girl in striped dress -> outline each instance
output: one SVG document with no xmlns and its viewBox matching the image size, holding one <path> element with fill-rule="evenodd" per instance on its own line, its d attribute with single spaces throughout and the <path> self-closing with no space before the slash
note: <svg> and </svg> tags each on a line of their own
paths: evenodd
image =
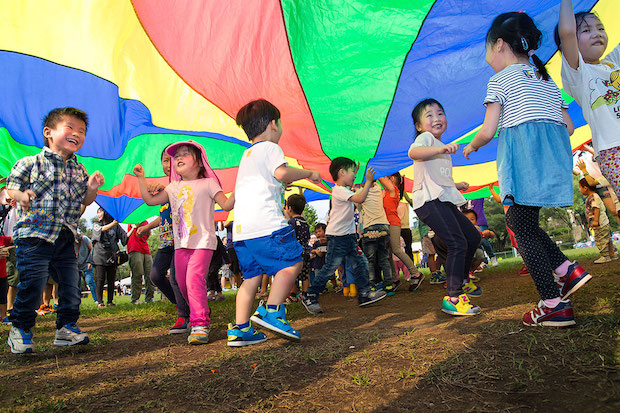
<svg viewBox="0 0 620 413">
<path fill-rule="evenodd" d="M 575 324 L 572 306 L 568 297 L 592 278 L 576 261 L 571 263 L 539 225 L 539 211 L 542 206 L 569 206 L 573 204 L 572 169 L 572 154 L 569 135 L 573 133 L 573 125 L 560 91 L 550 78 L 542 62 L 535 53 L 543 36 L 529 16 L 522 11 L 500 14 L 492 23 L 486 38 L 486 60 L 496 73 L 489 81 L 485 100 L 486 114 L 483 126 L 472 141 L 464 150 L 465 158 L 492 140 L 499 126 L 497 158 L 499 184 L 502 189 L 502 202 L 509 207 L 506 213 L 506 223 L 515 234 L 520 252 L 542 299 L 533 310 L 523 314 L 523 324 L 531 326 L 540 325 L 561 327 Z"/>
</svg>

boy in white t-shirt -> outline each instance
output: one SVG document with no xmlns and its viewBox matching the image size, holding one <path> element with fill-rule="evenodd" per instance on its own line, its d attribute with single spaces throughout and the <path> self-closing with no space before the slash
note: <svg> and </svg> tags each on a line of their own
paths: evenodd
<svg viewBox="0 0 620 413">
<path fill-rule="evenodd" d="M 260 99 L 249 103 L 239 110 L 235 120 L 244 130 L 253 145 L 243 153 L 238 171 L 235 189 L 234 223 L 233 236 L 234 246 L 244 278 L 236 297 L 236 325 L 228 324 L 228 346 L 245 346 L 266 341 L 266 335 L 255 331 L 250 321 L 269 329 L 291 340 L 300 340 L 300 335 L 287 321 L 284 303 L 302 267 L 302 248 L 296 238 L 293 228 L 289 226 L 283 214 L 283 193 L 285 184 L 306 178 L 318 184 L 320 179 L 319 173 L 288 166 L 282 150 L 278 145 L 282 132 L 279 110 L 266 100 Z M 255 295 L 261 283 L 263 273 L 274 277 L 266 305 L 260 304 L 254 314 L 250 317 Z"/>
<path fill-rule="evenodd" d="M 326 231 L 328 242 L 328 249 L 324 266 L 316 274 L 307 292 L 302 294 L 302 302 L 305 308 L 312 314 L 323 313 L 318 301 L 318 296 L 325 288 L 327 282 L 346 256 L 347 264 L 351 266 L 358 292 L 358 301 L 360 306 L 365 306 L 386 297 L 385 291 L 370 291 L 368 262 L 364 254 L 357 244 L 354 214 L 354 203 L 360 203 L 364 202 L 372 185 L 375 170 L 368 168 L 364 188 L 356 193 L 350 189 L 354 182 L 359 165 L 349 158 L 339 157 L 332 160 L 330 167 L 330 172 L 336 184 L 332 190 L 332 206 Z"/>
</svg>

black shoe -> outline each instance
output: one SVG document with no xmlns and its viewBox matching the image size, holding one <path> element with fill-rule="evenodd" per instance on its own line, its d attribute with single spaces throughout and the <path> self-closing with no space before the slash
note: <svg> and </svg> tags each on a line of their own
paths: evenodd
<svg viewBox="0 0 620 413">
<path fill-rule="evenodd" d="M 422 273 L 419 277 L 412 277 L 410 280 L 409 292 L 413 291 L 418 290 L 422 283 L 425 277 Z"/>
<path fill-rule="evenodd" d="M 382 290 L 378 291 L 371 291 L 365 295 L 362 295 L 358 296 L 358 302 L 360 307 L 366 306 L 381 300 L 387 296 L 386 292 Z"/>
</svg>

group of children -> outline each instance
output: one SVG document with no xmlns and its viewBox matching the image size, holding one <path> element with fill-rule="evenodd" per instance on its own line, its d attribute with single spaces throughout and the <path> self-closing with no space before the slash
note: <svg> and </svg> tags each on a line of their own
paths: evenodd
<svg viewBox="0 0 620 413">
<path fill-rule="evenodd" d="M 319 182 L 319 173 L 289 166 L 278 143 L 282 134 L 279 109 L 263 99 L 250 102 L 238 111 L 236 120 L 253 144 L 242 154 L 234 192 L 226 197 L 202 147 L 193 141 L 175 143 L 166 148 L 161 162 L 170 162 L 170 182 L 166 187 L 148 186 L 142 165 L 134 168 L 145 203 L 160 206 L 171 215 L 166 221 L 169 244 L 161 268 L 174 264 L 175 278 L 180 295 L 176 301 L 180 319 L 189 315 L 191 331 L 187 341 L 198 344 L 208 342 L 210 317 L 205 279 L 216 243 L 213 219 L 216 201 L 224 210 L 236 210 L 233 232 L 234 247 L 244 279 L 237 292 L 235 323 L 228 326 L 228 346 L 243 346 L 266 341 L 266 335 L 253 329 L 255 324 L 296 342 L 301 336 L 286 319 L 285 301 L 303 267 L 303 256 L 326 260 L 302 294 L 303 305 L 312 313 L 323 312 L 317 298 L 343 260 L 354 276 L 360 307 L 382 300 L 390 290 L 390 279 L 384 275 L 385 289 L 371 289 L 369 268 L 387 270 L 384 256 L 378 257 L 378 246 L 387 240 L 419 285 L 422 277 L 400 246 L 400 224 L 393 216 L 400 194 L 395 181 L 383 179 L 385 216 L 377 216 L 379 196 L 372 167 L 367 169 L 364 186 L 355 193 L 352 188 L 359 166 L 351 159 L 339 157 L 332 160 L 329 171 L 334 181 L 330 219 L 325 231 L 327 245 L 304 250 L 282 212 L 284 185 L 302 179 Z M 569 326 L 575 324 L 572 305 L 568 298 L 592 277 L 576 262 L 570 262 L 538 224 L 539 209 L 544 206 L 570 206 L 572 202 L 570 134 L 574 129 L 560 92 L 535 52 L 541 41 L 541 33 L 526 12 L 503 13 L 494 20 L 486 36 L 486 62 L 497 72 L 488 83 L 485 124 L 462 152 L 467 157 L 489 142 L 500 128 L 497 161 L 502 203 L 507 206 L 506 220 L 518 243 L 520 252 L 542 299 L 537 306 L 522 317 L 525 325 Z M 13 324 L 8 340 L 12 353 L 33 352 L 32 329 L 41 293 L 50 274 L 58 281 L 59 301 L 55 345 L 86 344 L 89 337 L 77 327 L 80 300 L 77 266 L 73 243 L 81 205 L 91 204 L 104 180 L 98 171 L 89 176 L 74 154 L 83 145 L 88 121 L 86 115 L 75 108 L 55 109 L 44 120 L 45 147 L 40 154 L 17 161 L 7 181 L 10 196 L 18 203 L 21 215 L 14 232 L 21 281 L 10 319 Z M 444 243 L 447 290 L 441 309 L 451 315 L 476 315 L 482 310 L 467 297 L 477 289 L 466 284 L 482 234 L 458 208 L 466 202 L 460 192 L 469 189 L 466 182 L 453 182 L 450 156 L 459 150 L 458 144 L 440 142 L 448 124 L 441 102 L 427 98 L 414 107 L 412 114 L 417 136 L 407 152 L 414 163 L 412 205 L 416 214 Z M 603 173 L 616 191 L 620 190 L 620 132 L 616 98 L 612 103 L 604 90 L 618 89 L 619 47 L 601 61 L 608 40 L 598 17 L 590 13 L 573 15 L 571 0 L 562 0 L 557 39 L 563 58 L 562 76 L 565 90 L 577 100 L 592 128 L 594 148 Z M 273 277 L 269 297 L 252 312 L 255 295 L 264 274 Z M 353 204 L 359 204 L 363 217 L 362 243 L 369 252 L 365 255 L 357 243 Z M 181 297 L 189 306 L 183 314 L 179 302 Z M 591 87 L 602 93 L 593 100 Z"/>
</svg>

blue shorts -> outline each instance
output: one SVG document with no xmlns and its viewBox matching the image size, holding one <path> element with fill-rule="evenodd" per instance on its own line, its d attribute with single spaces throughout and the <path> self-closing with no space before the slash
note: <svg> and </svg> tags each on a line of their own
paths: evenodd
<svg viewBox="0 0 620 413">
<path fill-rule="evenodd" d="M 292 266 L 298 262 L 302 261 L 302 248 L 296 238 L 294 230 L 291 226 L 286 226 L 266 236 L 234 242 L 234 248 L 236 252 L 244 279 L 250 279 L 259 275 L 266 274 L 271 277 L 281 270 Z"/>
</svg>

